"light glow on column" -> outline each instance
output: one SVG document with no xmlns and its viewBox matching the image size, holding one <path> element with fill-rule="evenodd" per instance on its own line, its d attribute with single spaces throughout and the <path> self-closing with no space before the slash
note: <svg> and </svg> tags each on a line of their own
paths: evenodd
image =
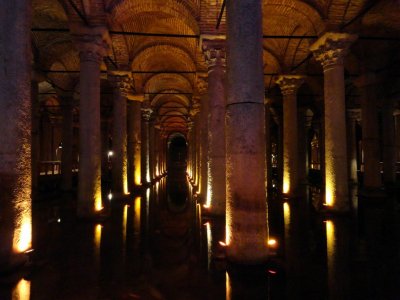
<svg viewBox="0 0 400 300">
<path fill-rule="evenodd" d="M 141 212 L 141 197 L 136 197 L 134 201 L 134 232 L 137 234 L 141 233 L 140 232 Z"/>
<path fill-rule="evenodd" d="M 32 223 L 31 206 L 31 202 L 29 193 L 21 193 L 24 195 L 19 196 L 18 203 L 16 206 L 17 213 L 16 211 L 15 226 L 13 241 L 13 251 L 16 253 L 21 253 L 31 248 L 32 244 Z"/>
<path fill-rule="evenodd" d="M 290 177 L 288 172 L 286 171 L 284 171 L 283 186 L 283 192 L 284 194 L 288 194 L 290 190 Z"/>
<path fill-rule="evenodd" d="M 204 206 L 205 208 L 209 208 L 211 207 L 212 191 L 212 179 L 210 170 L 210 166 L 209 161 L 207 164 L 208 170 L 207 187 L 206 202 Z"/>
<path fill-rule="evenodd" d="M 137 145 L 134 154 L 134 182 L 135 186 L 140 186 L 141 184 L 141 162 L 140 149 Z"/>
<path fill-rule="evenodd" d="M 13 290 L 12 295 L 12 299 L 21 300 L 30 300 L 31 284 L 31 282 L 27 280 L 23 279 L 21 279 Z"/>
<path fill-rule="evenodd" d="M 212 235 L 211 226 L 210 222 L 208 222 L 204 224 L 206 226 L 206 230 L 207 246 L 207 262 L 208 270 L 210 267 L 211 260 L 212 254 Z"/>
<path fill-rule="evenodd" d="M 95 207 L 95 211 L 98 212 L 102 210 L 103 208 L 102 202 L 101 191 L 99 191 L 96 193 L 95 200 L 95 204 L 94 202 Z"/>
<path fill-rule="evenodd" d="M 96 265 L 98 265 L 100 261 L 100 250 L 101 242 L 102 230 L 102 226 L 101 224 L 97 224 L 96 226 L 95 224 L 94 235 L 94 257 Z"/>
<path fill-rule="evenodd" d="M 230 300 L 232 299 L 231 290 L 231 283 L 230 278 L 228 272 L 226 272 L 226 300 Z"/>
<path fill-rule="evenodd" d="M 324 205 L 329 206 L 333 206 L 334 204 L 334 198 L 333 196 L 334 192 L 332 176 L 329 176 L 327 173 L 326 175 L 326 184 L 325 197 L 325 201 Z"/>
</svg>

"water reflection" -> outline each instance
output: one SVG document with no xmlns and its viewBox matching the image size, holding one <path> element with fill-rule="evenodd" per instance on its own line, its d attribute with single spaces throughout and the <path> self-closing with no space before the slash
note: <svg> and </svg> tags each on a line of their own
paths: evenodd
<svg viewBox="0 0 400 300">
<path fill-rule="evenodd" d="M 31 282 L 27 280 L 23 279 L 21 279 L 17 284 L 14 289 L 12 293 L 12 299 L 15 300 L 30 300 L 31 288 Z"/>
</svg>

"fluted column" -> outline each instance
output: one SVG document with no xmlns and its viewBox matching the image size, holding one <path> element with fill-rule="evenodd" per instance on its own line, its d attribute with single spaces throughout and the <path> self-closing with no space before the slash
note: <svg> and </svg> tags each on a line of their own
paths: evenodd
<svg viewBox="0 0 400 300">
<path fill-rule="evenodd" d="M 109 41 L 108 32 L 103 28 L 95 27 L 88 29 L 78 29 L 79 33 L 74 35 L 80 58 L 80 103 L 79 108 L 80 112 L 79 129 L 79 165 L 78 208 L 78 216 L 83 217 L 89 217 L 94 215 L 103 209 L 101 191 L 101 142 L 100 119 L 100 67 L 103 57 L 107 54 Z"/>
<path fill-rule="evenodd" d="M 31 71 L 31 34 L 30 30 L 31 22 L 31 1 L 22 0 L 2 1 L 0 16 L 0 55 L 1 59 L 0 78 L 0 116 L 1 120 L 0 125 L 1 138 L 0 149 L 0 268 L 3 272 L 16 263 L 18 255 L 31 247 L 32 236 L 31 197 Z"/>
<path fill-rule="evenodd" d="M 141 176 L 141 124 L 141 104 L 144 99 L 144 95 L 135 95 L 131 94 L 127 96 L 129 100 L 128 105 L 128 110 L 127 114 L 128 126 L 127 138 L 128 140 L 127 144 L 128 158 L 128 175 L 129 189 L 131 193 L 136 189 L 140 187 L 142 181 Z"/>
<path fill-rule="evenodd" d="M 225 183 L 226 183 L 225 174 L 226 153 L 225 148 L 225 105 L 226 101 L 225 88 L 225 42 L 220 40 L 203 42 L 203 48 L 205 51 L 206 60 L 208 67 L 208 106 L 209 110 L 208 129 L 208 185 L 206 207 L 209 213 L 217 215 L 225 215 L 226 192 Z"/>
<path fill-rule="evenodd" d="M 344 75 L 343 58 L 347 53 L 351 44 L 356 39 L 355 35 L 328 32 L 318 39 L 310 48 L 313 53 L 316 60 L 322 63 L 324 74 L 324 108 L 325 162 L 325 202 L 327 209 L 335 211 L 348 211 L 350 207 L 348 188 L 348 175 L 346 137 L 345 106 L 345 92 Z"/>
<path fill-rule="evenodd" d="M 384 183 L 389 185 L 394 183 L 396 179 L 396 156 L 395 133 L 395 122 L 393 114 L 394 110 L 394 102 L 390 99 L 385 99 L 382 109 L 383 147 L 383 177 Z"/>
<path fill-rule="evenodd" d="M 197 81 L 197 90 L 200 97 L 200 104 L 201 108 L 200 113 L 200 147 L 200 184 L 199 191 L 204 204 L 206 201 L 207 194 L 208 176 L 208 115 L 209 111 L 208 106 L 208 96 L 207 92 L 208 88 L 207 82 L 204 77 L 198 76 Z"/>
<path fill-rule="evenodd" d="M 114 87 L 113 100 L 113 116 L 112 147 L 113 151 L 112 164 L 112 178 L 113 192 L 118 195 L 128 194 L 128 169 L 127 146 L 127 102 L 128 94 L 133 91 L 133 83 L 129 72 L 115 72 L 115 71 L 109 74 L 109 79 Z"/>
<path fill-rule="evenodd" d="M 73 154 L 73 93 L 65 94 L 65 93 L 60 95 L 61 100 L 62 114 L 63 119 L 62 122 L 62 145 L 61 168 L 61 186 L 62 190 L 66 191 L 70 191 L 72 188 L 72 182 Z"/>
<path fill-rule="evenodd" d="M 283 149 L 284 153 L 283 157 L 284 161 L 283 180 L 283 193 L 288 196 L 293 196 L 296 194 L 298 187 L 298 170 L 299 166 L 298 155 L 298 132 L 297 99 L 297 91 L 298 89 L 304 81 L 303 77 L 296 75 L 282 75 L 278 77 L 277 83 L 280 87 L 283 97 Z"/>
<path fill-rule="evenodd" d="M 361 112 L 357 109 L 347 109 L 347 122 L 348 152 L 348 158 L 349 164 L 348 162 L 349 172 L 349 179 L 351 184 L 358 184 L 357 167 L 357 147 L 356 130 L 356 126 L 357 120 L 361 120 Z"/>
<path fill-rule="evenodd" d="M 226 179 L 227 183 L 226 190 L 227 195 L 226 210 L 226 230 L 227 256 L 228 260 L 246 264 L 260 263 L 265 261 L 268 256 L 266 242 L 268 238 L 267 203 L 266 199 L 265 120 L 262 36 L 262 17 L 261 0 L 246 0 L 242 1 L 227 1 L 227 50 L 228 56 L 227 85 L 226 128 Z"/>
<path fill-rule="evenodd" d="M 142 134 L 141 138 L 142 142 L 141 141 L 142 151 L 142 157 L 141 161 L 142 167 L 142 184 L 146 184 L 150 183 L 149 157 L 149 124 L 152 111 L 148 104 L 144 103 L 141 110 L 142 112 Z"/>
</svg>

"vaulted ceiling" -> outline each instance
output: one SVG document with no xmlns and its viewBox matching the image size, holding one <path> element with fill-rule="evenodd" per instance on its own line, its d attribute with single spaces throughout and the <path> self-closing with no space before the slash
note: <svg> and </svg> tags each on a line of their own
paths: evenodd
<svg viewBox="0 0 400 300">
<path fill-rule="evenodd" d="M 196 80 L 198 72 L 206 72 L 206 67 L 199 43 L 201 34 L 225 34 L 226 28 L 225 13 L 221 14 L 222 0 L 33 0 L 33 13 L 32 36 L 35 68 L 41 72 L 48 83 L 41 92 L 45 95 L 52 88 L 59 88 L 63 90 L 75 90 L 79 82 L 79 55 L 74 47 L 69 29 L 71 23 L 81 23 L 90 26 L 104 24 L 108 27 L 112 42 L 110 54 L 106 57 L 102 66 L 102 94 L 104 99 L 111 97 L 110 88 L 106 81 L 107 68 L 124 68 L 132 71 L 136 92 L 147 95 L 157 121 L 168 131 L 185 131 L 196 91 Z M 276 89 L 274 79 L 277 73 L 294 73 L 308 75 L 306 90 L 310 93 L 321 94 L 322 73 L 321 68 L 314 60 L 309 50 L 310 45 L 324 32 L 329 30 L 349 32 L 359 34 L 360 38 L 352 48 L 352 52 L 346 60 L 346 71 L 349 76 L 355 76 L 362 70 L 367 70 L 392 74 L 399 64 L 400 30 L 400 3 L 394 0 L 263 0 L 263 31 L 264 67 L 266 92 L 273 94 Z"/>
</svg>

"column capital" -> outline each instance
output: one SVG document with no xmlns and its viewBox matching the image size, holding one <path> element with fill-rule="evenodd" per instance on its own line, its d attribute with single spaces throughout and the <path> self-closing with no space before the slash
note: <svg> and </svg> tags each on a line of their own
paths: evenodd
<svg viewBox="0 0 400 300">
<path fill-rule="evenodd" d="M 346 112 L 347 116 L 350 120 L 359 121 L 361 120 L 361 109 L 347 109 Z"/>
<path fill-rule="evenodd" d="M 203 95 L 207 93 L 208 89 L 208 82 L 206 77 L 201 77 L 197 76 L 196 83 L 196 88 L 199 95 Z"/>
<path fill-rule="evenodd" d="M 142 117 L 145 121 L 149 121 L 153 112 L 153 110 L 151 108 L 147 107 L 145 108 L 141 108 Z"/>
<path fill-rule="evenodd" d="M 112 86 L 120 92 L 124 97 L 129 97 L 127 96 L 134 93 L 134 82 L 130 72 L 124 71 L 112 71 L 108 73 L 108 78 Z"/>
<path fill-rule="evenodd" d="M 194 123 L 190 118 L 187 123 L 187 125 L 189 132 L 193 129 Z"/>
<path fill-rule="evenodd" d="M 190 115 L 191 117 L 195 117 L 200 111 L 200 104 L 196 101 L 195 101 L 192 106 L 190 110 Z"/>
<path fill-rule="evenodd" d="M 296 94 L 299 87 L 303 84 L 305 77 L 300 75 L 279 75 L 276 81 L 276 82 L 280 87 L 282 94 L 286 96 L 287 95 L 292 95 Z"/>
<path fill-rule="evenodd" d="M 215 67 L 218 66 L 225 68 L 226 64 L 226 42 L 225 37 L 217 35 L 216 36 L 210 35 L 201 35 L 201 47 L 204 54 L 206 63 L 209 71 Z"/>
<path fill-rule="evenodd" d="M 109 35 L 108 30 L 105 26 L 91 27 L 87 27 L 73 23 L 69 26 L 72 33 L 73 43 L 74 41 L 75 46 L 79 52 L 81 61 L 90 61 L 101 62 L 102 58 L 107 55 L 110 49 L 111 39 Z"/>
<path fill-rule="evenodd" d="M 400 109 L 395 109 L 393 112 L 393 116 L 395 117 L 400 116 Z"/>
<path fill-rule="evenodd" d="M 356 40 L 358 36 L 353 34 L 331 32 L 327 32 L 322 36 L 313 44 L 310 47 L 310 49 L 313 53 L 315 59 L 321 63 L 324 69 L 330 66 L 335 65 L 339 65 L 343 64 L 343 59 L 348 52 L 351 44 Z"/>
</svg>

